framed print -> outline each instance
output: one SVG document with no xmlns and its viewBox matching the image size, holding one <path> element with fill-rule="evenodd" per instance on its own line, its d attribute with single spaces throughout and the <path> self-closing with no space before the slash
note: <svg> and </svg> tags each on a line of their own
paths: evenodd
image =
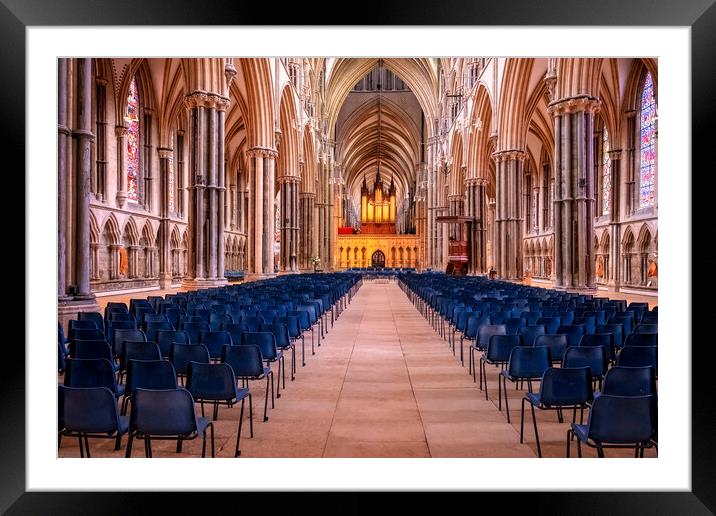
<svg viewBox="0 0 716 516">
<path fill-rule="evenodd" d="M 3 135 L 26 171 L 26 351 L 5 374 L 1 509 L 10 513 L 73 513 L 89 502 L 95 512 L 144 511 L 139 491 L 410 491 L 417 509 L 423 491 L 476 491 L 497 501 L 507 491 L 516 508 L 596 513 L 715 512 L 714 453 L 708 346 L 694 344 L 694 323 L 706 318 L 704 301 L 691 298 L 693 218 L 692 161 L 711 147 L 716 9 L 711 0 L 604 5 L 516 2 L 512 5 L 381 5 L 378 10 L 356 9 L 354 25 L 297 26 L 292 5 L 266 18 L 265 6 L 204 3 L 6 2 L 0 8 L 5 83 Z M 591 396 L 605 378 L 588 375 L 586 400 L 553 412 L 554 404 L 523 396 L 544 373 L 521 377 L 508 372 L 517 352 L 496 359 L 477 320 L 472 338 L 459 308 L 490 316 L 489 327 L 524 351 L 524 341 L 580 330 L 575 343 L 534 345 L 528 353 L 545 352 L 547 369 L 565 375 L 574 369 L 563 355 L 579 346 L 582 333 L 618 340 L 611 363 L 604 347 L 605 370 L 625 366 L 641 332 L 657 335 L 658 302 L 662 303 L 662 345 L 659 448 L 656 437 L 656 367 L 652 392 L 636 410 L 652 411 L 650 435 L 629 450 L 602 448 L 589 432 L 595 406 L 624 402 L 625 396 Z M 119 396 L 137 380 L 140 361 L 130 360 L 135 338 L 140 359 L 152 355 L 171 365 L 171 392 L 190 394 L 196 428 L 165 444 L 138 425 L 142 397 Z M 60 421 L 55 397 L 73 396 L 68 369 L 81 370 L 83 353 L 96 362 L 100 346 L 111 368 L 110 405 L 117 405 L 117 428 L 102 436 Z M 196 387 L 202 366 L 239 381 L 228 402 Z M 261 374 L 242 376 L 230 353 L 255 340 Z M 56 319 L 62 334 L 59 355 L 51 343 Z M 204 353 L 208 358 L 179 360 L 175 353 Z M 319 385 L 311 391 L 296 389 L 304 378 Z M 580 427 L 576 408 L 589 410 Z M 648 346 L 656 362 L 656 335 Z M 369 511 L 368 497 L 355 500 Z"/>
</svg>

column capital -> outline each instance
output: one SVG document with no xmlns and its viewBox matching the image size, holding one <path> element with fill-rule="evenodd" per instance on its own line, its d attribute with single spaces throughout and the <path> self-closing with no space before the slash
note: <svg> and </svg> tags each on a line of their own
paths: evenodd
<svg viewBox="0 0 716 516">
<path fill-rule="evenodd" d="M 128 128 L 124 126 L 115 126 L 115 135 L 118 137 L 125 137 L 127 134 Z"/>
<path fill-rule="evenodd" d="M 300 177 L 293 175 L 282 175 L 277 178 L 278 182 L 283 184 L 284 183 L 293 183 L 295 184 L 300 183 Z"/>
<path fill-rule="evenodd" d="M 95 77 L 95 80 L 96 84 L 103 86 L 106 86 L 109 82 L 109 80 L 107 78 L 103 77 Z"/>
<path fill-rule="evenodd" d="M 63 134 L 68 136 L 71 135 L 71 131 L 68 127 L 64 125 L 58 124 L 58 133 Z"/>
<path fill-rule="evenodd" d="M 254 147 L 247 150 L 246 153 L 247 157 L 266 158 L 271 158 L 276 159 L 279 153 L 274 149 L 266 147 Z"/>
<path fill-rule="evenodd" d="M 160 159 L 166 159 L 172 157 L 173 149 L 171 148 L 161 147 L 157 147 L 157 151 L 159 155 Z"/>
<path fill-rule="evenodd" d="M 524 151 L 515 149 L 505 150 L 494 152 L 492 155 L 496 162 L 509 161 L 524 161 L 526 157 L 526 153 Z"/>
<path fill-rule="evenodd" d="M 554 102 L 551 102 L 548 106 L 548 110 L 551 114 L 556 115 L 572 113 L 583 111 L 586 112 L 595 113 L 599 111 L 601 106 L 601 99 L 587 95 L 580 96 L 564 98 Z"/>
<path fill-rule="evenodd" d="M 620 149 L 613 149 L 608 152 L 608 157 L 609 155 L 610 160 L 614 161 L 615 160 L 620 160 L 621 158 L 622 150 Z"/>
<path fill-rule="evenodd" d="M 313 192 L 299 192 L 299 198 L 312 199 L 314 199 L 316 196 L 317 195 Z"/>
<path fill-rule="evenodd" d="M 184 104 L 187 109 L 192 109 L 198 107 L 213 108 L 221 111 L 225 111 L 230 103 L 230 99 L 216 93 L 201 91 L 195 91 L 185 96 L 184 100 Z"/>
<path fill-rule="evenodd" d="M 92 131 L 81 129 L 76 130 L 72 131 L 72 136 L 75 137 L 89 140 L 90 141 L 94 141 L 95 137 L 94 133 Z"/>
</svg>

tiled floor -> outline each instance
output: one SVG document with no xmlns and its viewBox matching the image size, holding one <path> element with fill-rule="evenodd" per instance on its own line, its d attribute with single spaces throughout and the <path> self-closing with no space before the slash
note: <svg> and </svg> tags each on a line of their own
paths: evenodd
<svg viewBox="0 0 716 516">
<path fill-rule="evenodd" d="M 509 389 L 511 424 L 507 423 L 504 406 L 502 412 L 497 409 L 497 368 L 488 367 L 489 401 L 460 363 L 459 346 L 454 357 L 446 341 L 437 335 L 394 282 L 382 283 L 366 281 L 312 356 L 308 338 L 305 368 L 299 364 L 295 382 L 286 377 L 286 389 L 269 412 L 269 422 L 262 422 L 264 382 L 252 383 L 254 403 L 254 437 L 250 439 L 248 425 L 243 426 L 241 442 L 242 457 L 536 457 L 530 412 L 525 413 L 525 444 L 519 443 L 521 391 Z M 543 454 L 548 457 L 564 457 L 569 417 L 565 413 L 565 423 L 558 423 L 555 412 L 537 414 Z M 240 407 L 219 408 L 219 418 L 215 423 L 217 457 L 233 457 Z M 90 445 L 95 457 L 124 457 L 126 437 L 119 452 L 114 452 L 113 441 L 96 440 Z M 174 442 L 155 442 L 153 446 L 154 457 L 177 457 Z M 59 451 L 61 457 L 79 457 L 77 441 L 65 439 Z M 183 456 L 200 456 L 201 441 L 185 443 Z M 143 456 L 143 445 L 135 444 L 132 456 Z M 629 452 L 607 451 L 607 456 L 630 456 Z M 592 449 L 585 449 L 585 457 L 597 456 Z M 655 456 L 654 450 L 647 450 L 647 456 Z"/>
</svg>

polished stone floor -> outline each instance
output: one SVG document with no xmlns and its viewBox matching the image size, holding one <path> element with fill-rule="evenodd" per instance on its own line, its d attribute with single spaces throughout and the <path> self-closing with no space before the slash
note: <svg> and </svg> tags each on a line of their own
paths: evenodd
<svg viewBox="0 0 716 516">
<path fill-rule="evenodd" d="M 467 373 L 467 365 L 461 366 L 458 347 L 456 355 L 410 302 L 395 282 L 366 281 L 312 356 L 309 337 L 306 342 L 307 352 L 305 368 L 298 362 L 295 382 L 286 377 L 286 389 L 269 412 L 269 422 L 261 422 L 265 382 L 252 383 L 254 402 L 254 437 L 250 439 L 247 424 L 243 427 L 241 442 L 242 457 L 537 457 L 529 410 L 525 415 L 525 444 L 519 443 L 521 391 L 509 388 L 511 424 L 506 421 L 504 404 L 501 412 L 497 406 L 497 368 L 488 367 L 489 401 Z M 554 412 L 539 412 L 537 416 L 544 457 L 564 457 L 567 431 L 572 413 L 560 424 Z M 228 408 L 221 406 L 215 424 L 217 457 L 233 457 L 239 416 L 239 406 Z M 182 455 L 175 453 L 175 442 L 153 442 L 153 457 L 200 456 L 201 440 L 185 443 Z M 114 441 L 97 439 L 91 442 L 92 457 L 124 457 L 126 437 L 120 451 L 114 452 Z M 59 451 L 59 457 L 79 457 L 77 440 L 65 438 Z M 634 452 L 607 450 L 606 456 L 630 456 Z M 132 457 L 144 456 L 142 443 L 135 443 Z M 596 457 L 595 450 L 584 448 L 584 457 Z M 647 450 L 646 457 L 656 456 L 654 450 Z"/>
</svg>

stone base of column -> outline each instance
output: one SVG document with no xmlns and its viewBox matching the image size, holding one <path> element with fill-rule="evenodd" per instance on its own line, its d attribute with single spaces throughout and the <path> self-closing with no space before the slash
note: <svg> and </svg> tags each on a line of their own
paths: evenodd
<svg viewBox="0 0 716 516">
<path fill-rule="evenodd" d="M 225 278 L 217 278 L 213 279 L 201 278 L 188 278 L 183 280 L 182 287 L 188 290 L 192 290 L 216 287 L 221 286 L 228 284 L 228 280 Z"/>
<path fill-rule="evenodd" d="M 77 319 L 79 312 L 100 312 L 100 308 L 94 295 L 90 297 L 88 296 L 84 299 L 68 298 L 70 299 L 58 299 L 58 321 L 62 324 L 65 331 L 67 331 L 69 319 Z"/>
<path fill-rule="evenodd" d="M 173 278 L 171 274 L 160 274 L 159 279 L 159 287 L 162 289 L 166 289 L 171 288 L 172 284 Z"/>
<path fill-rule="evenodd" d="M 253 281 L 272 278 L 276 277 L 278 275 L 275 273 L 247 273 L 246 276 L 246 281 Z"/>
</svg>

